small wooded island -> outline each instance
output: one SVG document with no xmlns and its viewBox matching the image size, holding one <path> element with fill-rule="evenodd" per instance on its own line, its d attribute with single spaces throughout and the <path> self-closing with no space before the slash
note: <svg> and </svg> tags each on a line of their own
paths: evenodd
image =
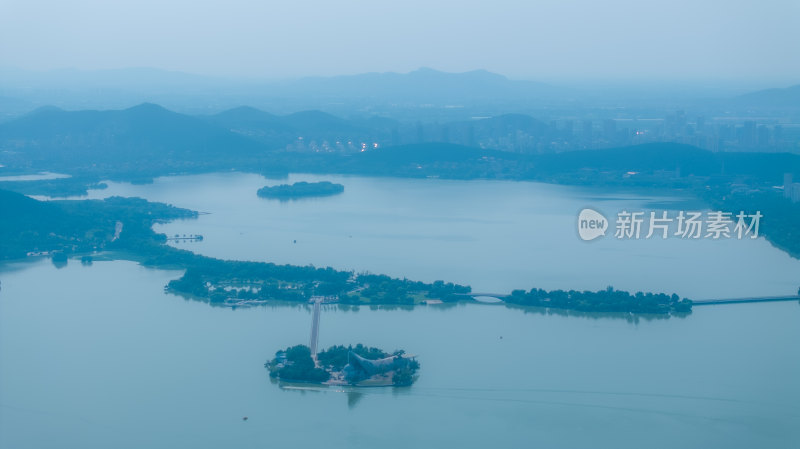
<svg viewBox="0 0 800 449">
<path fill-rule="evenodd" d="M 275 358 L 265 363 L 271 377 L 288 382 L 304 382 L 331 385 L 378 386 L 410 386 L 416 379 L 416 373 L 420 365 L 414 357 L 406 355 L 402 350 L 389 354 L 379 349 L 359 344 L 355 346 L 333 346 L 318 353 L 315 361 L 308 346 L 298 345 L 277 352 Z"/>
<path fill-rule="evenodd" d="M 326 181 L 309 183 L 301 181 L 291 184 L 285 184 L 274 186 L 267 186 L 263 187 L 257 191 L 257 195 L 262 198 L 287 199 L 336 195 L 344 192 L 344 186 Z"/>
</svg>

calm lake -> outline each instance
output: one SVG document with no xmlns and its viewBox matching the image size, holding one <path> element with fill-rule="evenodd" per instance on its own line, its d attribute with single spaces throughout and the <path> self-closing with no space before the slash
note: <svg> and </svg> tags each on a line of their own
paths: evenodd
<svg viewBox="0 0 800 449">
<path fill-rule="evenodd" d="M 293 175 L 287 180 L 269 180 L 253 174 L 228 173 L 160 178 L 146 186 L 111 182 L 108 189 L 92 191 L 89 197 L 136 196 L 204 212 L 197 220 L 178 221 L 155 228 L 169 235 L 202 234 L 204 241 L 176 245 L 202 254 L 221 258 L 322 266 L 378 273 L 424 281 L 443 280 L 471 285 L 475 292 L 507 293 L 514 289 L 602 289 L 610 285 L 619 289 L 674 293 L 696 299 L 795 294 L 800 286 L 800 262 L 760 239 L 686 240 L 679 239 L 621 240 L 613 238 L 613 228 L 604 239 L 582 242 L 577 235 L 577 214 L 583 207 L 592 207 L 612 218 L 618 211 L 669 208 L 696 210 L 702 206 L 687 198 L 520 182 L 382 178 Z M 345 185 L 345 192 L 338 196 L 285 201 L 258 198 L 255 191 L 263 185 L 327 179 Z"/>
<path fill-rule="evenodd" d="M 410 310 L 326 307 L 321 318 L 320 346 L 361 342 L 387 349 L 401 348 L 418 356 L 422 366 L 418 382 L 406 389 L 282 389 L 271 382 L 262 364 L 280 348 L 308 341 L 310 309 L 304 305 L 237 309 L 217 308 L 164 293 L 163 286 L 181 272 L 147 269 L 130 262 L 97 262 L 87 267 L 72 259 L 63 269 L 43 260 L 3 266 L 0 276 L 0 448 L 351 447 L 423 447 L 796 448 L 800 438 L 800 305 L 796 302 L 696 307 L 690 317 L 652 320 L 618 316 L 550 313 L 494 305 L 422 306 Z M 293 175 L 288 181 L 324 179 L 345 184 L 345 194 L 333 197 L 284 202 L 256 198 L 255 191 L 263 185 L 287 182 L 253 175 L 230 173 L 162 178 L 150 185 L 111 184 L 109 189 L 91 192 L 91 196 L 133 195 L 207 212 L 198 219 L 158 226 L 168 234 L 203 234 L 204 242 L 177 245 L 211 256 L 366 270 L 428 281 L 442 279 L 469 284 L 477 291 L 506 292 L 516 288 L 605 288 L 674 292 L 696 299 L 794 293 L 800 283 L 800 264 L 762 240 L 682 241 L 677 239 L 620 241 L 607 237 L 591 243 L 579 241 L 574 227 L 578 210 L 590 206 L 611 215 L 622 209 L 701 207 L 686 198 L 603 191 L 530 183 L 431 180 Z"/>
</svg>

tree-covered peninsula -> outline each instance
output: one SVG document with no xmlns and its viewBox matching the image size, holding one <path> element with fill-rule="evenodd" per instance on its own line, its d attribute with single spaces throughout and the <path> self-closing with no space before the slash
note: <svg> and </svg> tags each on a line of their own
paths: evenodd
<svg viewBox="0 0 800 449">
<path fill-rule="evenodd" d="M 181 218 L 193 218 L 197 216 L 196 212 L 136 198 L 113 197 L 103 200 L 89 200 L 39 201 L 15 192 L 0 189 L 0 209 L 3 213 L 0 223 L 0 260 L 24 258 L 29 255 L 74 254 L 108 250 L 146 252 L 161 251 L 162 243 L 166 241 L 166 236 L 155 233 L 152 229 L 153 224 Z M 137 246 L 141 244 L 145 244 L 141 249 Z"/>
<path fill-rule="evenodd" d="M 320 182 L 298 182 L 291 184 L 285 184 L 274 186 L 267 186 L 263 187 L 257 191 L 257 195 L 263 198 L 286 199 L 292 199 L 309 197 L 328 196 L 339 194 L 344 191 L 344 186 L 326 181 Z"/>
</svg>

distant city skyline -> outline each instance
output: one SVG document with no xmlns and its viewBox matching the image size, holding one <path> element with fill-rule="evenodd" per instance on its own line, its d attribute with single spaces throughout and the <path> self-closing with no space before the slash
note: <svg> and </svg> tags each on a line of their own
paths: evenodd
<svg viewBox="0 0 800 449">
<path fill-rule="evenodd" d="M 217 77 L 264 79 L 343 75 L 370 72 L 408 72 L 423 66 L 454 73 L 483 69 L 515 79 L 582 81 L 721 81 L 784 85 L 800 83 L 800 3 L 792 0 L 743 1 L 685 0 L 642 2 L 627 0 L 591 1 L 587 0 L 523 2 L 504 0 L 489 3 L 476 1 L 408 2 L 353 1 L 332 3 L 320 0 L 263 4 L 251 1 L 205 2 L 182 0 L 166 3 L 149 0 L 108 2 L 99 0 L 60 2 L 52 0 L 7 0 L 0 5 L 0 66 L 34 70 L 69 68 L 85 70 L 149 67 Z"/>
</svg>

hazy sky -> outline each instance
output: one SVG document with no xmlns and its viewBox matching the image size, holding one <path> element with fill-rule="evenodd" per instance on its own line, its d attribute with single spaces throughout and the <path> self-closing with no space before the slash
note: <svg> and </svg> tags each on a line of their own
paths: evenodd
<svg viewBox="0 0 800 449">
<path fill-rule="evenodd" d="M 0 0 L 0 66 L 30 69 L 152 67 L 211 75 L 279 78 L 292 76 L 347 74 L 374 71 L 408 71 L 423 66 L 449 71 L 462 71 L 483 68 L 515 78 L 550 80 L 565 77 L 572 79 L 646 78 L 775 80 L 781 82 L 800 82 L 800 0 L 604 0 L 456 1 L 300 0 L 284 2 L 255 1 L 149 0 Z"/>
</svg>

